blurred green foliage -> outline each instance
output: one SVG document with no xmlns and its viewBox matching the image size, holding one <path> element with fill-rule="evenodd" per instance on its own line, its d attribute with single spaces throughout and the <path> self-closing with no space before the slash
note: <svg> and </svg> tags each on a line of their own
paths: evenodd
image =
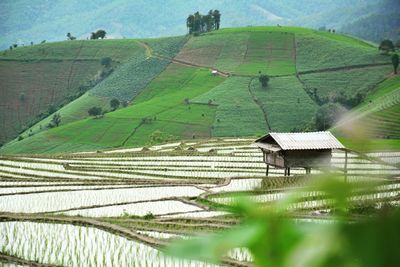
<svg viewBox="0 0 400 267">
<path fill-rule="evenodd" d="M 249 249 L 254 259 L 254 265 L 259 267 L 282 266 L 302 266 L 306 267 L 329 266 L 373 267 L 384 266 L 399 266 L 400 260 L 400 227 L 400 210 L 382 208 L 378 213 L 355 220 L 351 213 L 352 209 L 351 195 L 360 188 L 345 182 L 341 179 L 336 177 L 322 176 L 307 189 L 322 192 L 332 201 L 332 223 L 318 223 L 301 221 L 290 218 L 289 205 L 296 202 L 299 194 L 294 193 L 273 205 L 261 206 L 243 199 L 238 199 L 237 203 L 231 207 L 231 212 L 242 217 L 243 221 L 240 225 L 225 231 L 207 236 L 181 241 L 177 241 L 167 248 L 166 252 L 174 256 L 218 262 L 230 262 L 225 256 L 230 249 L 241 247 L 245 247 Z M 369 189 L 363 186 L 362 190 Z"/>
</svg>

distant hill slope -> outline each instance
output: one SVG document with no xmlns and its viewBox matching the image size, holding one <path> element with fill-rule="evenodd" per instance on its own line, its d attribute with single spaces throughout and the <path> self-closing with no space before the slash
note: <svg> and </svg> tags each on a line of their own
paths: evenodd
<svg viewBox="0 0 400 267">
<path fill-rule="evenodd" d="M 349 34 L 378 43 L 385 39 L 390 39 L 395 42 L 400 40 L 400 1 L 396 0 L 385 0 L 372 3 L 361 10 L 360 11 L 359 15 L 349 20 L 341 26 L 340 31 Z"/>
<path fill-rule="evenodd" d="M 367 95 L 391 73 L 390 57 L 379 54 L 376 47 L 352 37 L 300 28 L 276 27 L 254 27 L 226 29 L 191 38 L 187 41 L 182 37 L 139 40 L 121 40 L 116 47 L 130 41 L 133 49 L 111 75 L 81 97 L 59 111 L 65 120 L 62 126 L 44 131 L 37 125 L 32 128 L 33 135 L 28 131 L 23 134 L 24 140 L 15 140 L 0 149 L 0 153 L 61 153 L 67 151 L 82 151 L 121 147 L 140 146 L 173 140 L 231 136 L 256 136 L 271 131 L 314 130 L 314 116 L 320 104 L 315 98 L 314 87 L 320 99 L 342 93 L 346 99 L 359 94 Z M 101 118 L 85 118 L 88 107 L 98 104 L 92 100 L 105 98 L 115 97 L 132 102 L 129 106 L 106 114 Z M 262 88 L 258 80 L 259 71 L 271 75 L 268 87 Z M 210 69 L 216 69 L 220 75 L 211 75 Z M 100 41 L 112 46 L 112 41 L 105 40 Z"/>
<path fill-rule="evenodd" d="M 380 43 L 382 40 L 387 39 L 393 40 L 395 42 L 400 40 L 400 6 L 398 11 L 386 14 L 374 14 L 360 19 L 341 28 L 341 31 L 365 39 Z"/>
<path fill-rule="evenodd" d="M 284 0 L 280 1 L 270 0 L 206 0 L 198 1 L 176 0 L 156 1 L 134 0 L 116 0 L 112 1 L 98 0 L 87 0 L 83 1 L 73 0 L 66 1 L 62 0 L 45 1 L 41 0 L 2 0 L 0 4 L 0 49 L 8 48 L 13 43 L 28 44 L 32 41 L 37 44 L 43 40 L 52 41 L 58 41 L 65 40 L 68 31 L 80 39 L 86 39 L 92 31 L 101 28 L 105 29 L 111 38 L 142 38 L 177 35 L 184 35 L 187 31 L 185 22 L 188 15 L 197 11 L 205 14 L 211 9 L 219 9 L 222 14 L 222 27 L 241 27 L 249 25 L 297 25 L 316 28 L 323 26 L 338 29 L 354 21 L 363 16 L 381 13 L 380 6 L 388 0 L 364 0 L 354 1 L 340 0 L 332 1 L 310 0 Z"/>
</svg>

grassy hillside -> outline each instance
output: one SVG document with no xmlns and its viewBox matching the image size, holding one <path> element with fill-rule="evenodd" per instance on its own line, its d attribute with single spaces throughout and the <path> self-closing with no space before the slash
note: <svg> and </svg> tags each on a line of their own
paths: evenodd
<svg viewBox="0 0 400 267">
<path fill-rule="evenodd" d="M 194 103 L 201 103 L 205 105 L 210 102 L 217 105 L 215 119 L 213 123 L 213 136 L 251 136 L 257 134 L 264 134 L 268 129 L 262 111 L 253 100 L 249 87 L 252 79 L 248 77 L 233 77 L 228 79 L 223 83 L 209 91 L 193 99 Z"/>
<path fill-rule="evenodd" d="M 46 66 L 53 61 L 71 61 L 75 64 L 83 62 L 95 63 L 98 68 L 90 79 L 93 79 L 99 70 L 105 68 L 100 65 L 100 60 L 105 57 L 111 57 L 113 61 L 112 65 L 114 70 L 109 77 L 90 89 L 87 93 L 56 111 L 62 115 L 61 125 L 88 117 L 87 110 L 93 106 L 99 106 L 105 111 L 110 110 L 109 101 L 115 97 L 121 101 L 129 101 L 136 95 L 156 76 L 169 64 L 169 60 L 160 60 L 148 57 L 146 49 L 141 42 L 146 42 L 151 46 L 153 50 L 162 55 L 169 56 L 174 56 L 186 39 L 185 37 L 170 37 L 166 38 L 143 40 L 100 40 L 78 41 L 38 45 L 27 48 L 19 48 L 5 54 L 4 59 L 7 60 L 5 64 L 9 64 L 15 60 L 26 62 L 34 62 L 38 60 Z M 24 136 L 31 135 L 41 131 L 49 124 L 52 114 L 46 118 L 40 121 L 22 134 Z M 52 79 L 44 79 L 48 86 L 53 86 Z M 84 75 L 90 68 L 85 68 L 77 76 Z M 56 69 L 49 71 L 49 75 L 54 75 Z M 44 59 L 41 59 L 42 51 L 45 51 Z M 57 103 L 49 102 L 57 107 Z M 75 54 L 75 59 L 70 58 Z M 15 137 L 15 133 L 9 137 Z"/>
<path fill-rule="evenodd" d="M 128 40 L 135 48 L 112 74 L 82 97 L 63 108 L 60 112 L 65 119 L 63 126 L 35 134 L 19 141 L 14 141 L 0 149 L 1 153 L 24 153 L 33 151 L 37 153 L 53 153 L 67 151 L 77 151 L 126 146 L 139 146 L 172 140 L 230 136 L 256 136 L 272 131 L 314 130 L 314 117 L 320 103 L 313 93 L 315 87 L 319 98 L 328 101 L 334 101 L 333 95 L 342 95 L 346 98 L 353 98 L 360 94 L 369 97 L 374 88 L 391 73 L 389 58 L 378 53 L 376 47 L 357 39 L 342 35 L 294 27 L 248 27 L 221 30 L 190 38 L 186 43 L 185 37 L 141 40 Z M 93 104 L 106 106 L 109 100 L 114 97 L 124 100 L 132 100 L 128 107 L 105 114 L 103 118 L 84 118 L 87 107 Z M 259 70 L 271 76 L 268 88 L 262 88 L 258 80 Z M 231 73 L 229 77 L 214 76 L 209 72 L 212 68 Z"/>
<path fill-rule="evenodd" d="M 133 41 L 114 40 L 105 42 L 99 41 L 79 41 L 37 45 L 28 47 L 22 47 L 8 51 L 4 51 L 0 56 L 0 85 L 1 89 L 0 108 L 0 127 L 5 130 L 0 132 L 0 142 L 14 138 L 20 131 L 33 123 L 48 112 L 50 106 L 56 108 L 67 103 L 83 93 L 96 80 L 96 76 L 103 68 L 100 63 L 102 57 L 111 57 L 113 61 L 112 65 L 115 66 L 124 60 L 126 56 L 141 47 Z"/>
<path fill-rule="evenodd" d="M 354 141 L 354 131 L 359 131 L 361 137 L 374 139 L 372 143 L 375 147 L 385 148 L 387 149 L 400 148 L 400 77 L 398 74 L 397 76 L 393 76 L 380 83 L 348 117 L 339 122 L 337 126 L 334 129 L 337 135 L 343 136 L 343 140 L 356 149 L 363 149 L 361 144 Z"/>
<path fill-rule="evenodd" d="M 69 145 L 72 151 L 97 148 L 126 146 L 133 145 L 141 145 L 145 143 L 186 138 L 211 137 L 211 126 L 214 116 L 215 110 L 213 106 L 194 104 L 185 104 L 184 100 L 192 98 L 210 89 L 224 80 L 220 77 L 212 77 L 207 70 L 188 67 L 172 64 L 159 76 L 148 85 L 143 93 L 135 100 L 133 105 L 105 115 L 103 118 L 90 118 L 71 123 L 33 136 L 13 144 L 17 152 L 32 150 L 38 153 L 46 153 L 63 152 Z M 50 140 L 50 145 L 37 145 L 43 142 L 48 143 L 44 140 Z M 51 145 L 60 142 L 61 146 Z"/>
<path fill-rule="evenodd" d="M 391 73 L 392 69 L 390 66 L 376 66 L 378 67 L 373 67 L 357 69 L 346 69 L 337 71 L 316 73 L 300 75 L 300 78 L 310 93 L 312 93 L 315 87 L 319 98 L 324 99 L 342 96 L 348 99 L 356 97 L 357 94 L 366 95 L 370 92 Z"/>
<path fill-rule="evenodd" d="M 198 38 L 192 38 L 183 48 L 177 56 L 177 59 L 193 63 L 216 68 L 228 72 L 235 74 L 254 75 L 260 71 L 272 75 L 295 74 L 295 59 L 294 34 L 283 32 L 269 32 L 263 31 L 257 32 L 247 31 L 235 32 L 231 33 L 226 30 L 222 30 L 222 33 L 212 33 L 201 36 Z"/>
</svg>

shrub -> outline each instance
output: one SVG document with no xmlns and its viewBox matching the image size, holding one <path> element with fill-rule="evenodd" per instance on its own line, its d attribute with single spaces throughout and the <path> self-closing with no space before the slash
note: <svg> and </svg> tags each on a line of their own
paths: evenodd
<svg viewBox="0 0 400 267">
<path fill-rule="evenodd" d="M 96 117 L 102 114 L 102 108 L 100 107 L 93 107 L 88 110 L 88 114 L 91 116 L 96 116 Z"/>
<path fill-rule="evenodd" d="M 259 82 L 261 83 L 262 87 L 266 88 L 268 86 L 269 78 L 267 75 L 263 74 L 262 73 L 259 77 Z"/>
<path fill-rule="evenodd" d="M 111 66 L 112 60 L 110 57 L 105 57 L 100 60 L 101 65 L 102 65 L 107 68 Z"/>
<path fill-rule="evenodd" d="M 20 101 L 23 102 L 25 101 L 25 95 L 22 91 L 22 93 L 20 93 L 19 98 Z"/>
<path fill-rule="evenodd" d="M 316 111 L 315 122 L 317 130 L 325 130 L 329 128 L 335 124 L 344 113 L 346 111 L 344 107 L 337 103 L 329 103 L 322 106 Z"/>
<path fill-rule="evenodd" d="M 154 219 L 156 217 L 150 212 L 147 213 L 147 214 L 143 216 L 143 219 L 148 220 Z"/>
<path fill-rule="evenodd" d="M 110 101 L 110 105 L 112 109 L 112 110 L 116 110 L 120 105 L 120 101 L 116 98 L 114 98 Z"/>
<path fill-rule="evenodd" d="M 383 52 L 384 54 L 388 54 L 389 51 L 394 51 L 394 47 L 395 49 L 393 42 L 390 40 L 386 39 L 381 42 L 379 46 L 379 50 Z"/>
</svg>

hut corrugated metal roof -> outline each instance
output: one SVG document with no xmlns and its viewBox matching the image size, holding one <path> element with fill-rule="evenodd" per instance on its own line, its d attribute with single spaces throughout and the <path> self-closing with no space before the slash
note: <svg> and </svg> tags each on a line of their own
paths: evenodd
<svg viewBox="0 0 400 267">
<path fill-rule="evenodd" d="M 271 133 L 255 141 L 260 144 L 264 140 L 270 135 L 283 150 L 307 150 L 330 149 L 342 149 L 346 148 L 328 131 L 323 132 L 316 132 L 294 133 Z"/>
</svg>

